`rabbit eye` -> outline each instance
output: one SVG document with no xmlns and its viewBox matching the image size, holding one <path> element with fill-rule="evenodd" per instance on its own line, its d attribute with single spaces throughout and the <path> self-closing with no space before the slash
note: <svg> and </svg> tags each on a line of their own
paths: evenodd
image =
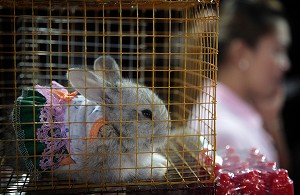
<svg viewBox="0 0 300 195">
<path fill-rule="evenodd" d="M 145 109 L 147 110 L 142 110 L 142 114 L 146 117 L 150 119 L 152 119 L 152 114 L 151 110 Z"/>
</svg>

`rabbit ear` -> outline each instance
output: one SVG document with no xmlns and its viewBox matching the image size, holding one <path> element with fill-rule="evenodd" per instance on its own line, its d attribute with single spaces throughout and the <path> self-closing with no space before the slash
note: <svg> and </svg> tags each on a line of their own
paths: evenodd
<svg viewBox="0 0 300 195">
<path fill-rule="evenodd" d="M 111 83 L 115 83 L 119 81 L 120 81 L 120 70 L 118 65 L 114 59 L 109 55 L 105 55 L 107 56 L 101 56 L 97 58 L 94 62 L 94 70 L 95 74 L 99 76 L 104 78 L 106 80 Z"/>
<path fill-rule="evenodd" d="M 81 95 L 85 96 L 87 99 L 100 103 L 105 99 L 105 95 L 104 91 L 107 90 L 104 88 L 110 84 L 103 79 L 103 78 L 96 75 L 91 71 L 85 71 L 81 69 L 69 69 L 68 79 L 73 88 L 78 91 Z"/>
</svg>

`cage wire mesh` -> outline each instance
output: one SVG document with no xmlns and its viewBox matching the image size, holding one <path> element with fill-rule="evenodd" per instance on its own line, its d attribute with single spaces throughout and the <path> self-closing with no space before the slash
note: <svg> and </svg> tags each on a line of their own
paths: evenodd
<svg viewBox="0 0 300 195">
<path fill-rule="evenodd" d="M 53 0 L 45 1 L 0 0 L 0 39 L 1 65 L 0 69 L 1 79 L 0 87 L 1 137 L 0 143 L 1 151 L 1 193 L 28 192 L 52 190 L 51 194 L 65 189 L 68 193 L 107 192 L 127 193 L 140 191 L 155 192 L 161 190 L 173 192 L 186 190 L 197 193 L 214 194 L 215 136 L 215 93 L 217 62 L 217 40 L 218 8 L 219 2 L 215 0 L 186 0 L 182 1 L 172 0 L 113 1 L 107 0 L 71 0 L 61 1 Z M 150 153 L 160 153 L 168 160 L 164 166 L 167 170 L 162 179 L 138 179 L 127 182 L 115 182 L 109 183 L 97 181 L 91 183 L 84 180 L 74 182 L 72 178 L 60 179 L 55 177 L 55 168 L 47 170 L 46 176 L 37 178 L 37 165 L 39 156 L 35 152 L 27 156 L 17 151 L 21 143 L 33 143 L 32 147 L 36 150 L 40 141 L 35 134 L 32 138 L 20 139 L 12 127 L 12 122 L 6 118 L 11 117 L 11 112 L 15 107 L 15 100 L 22 95 L 22 88 L 33 89 L 35 84 L 52 87 L 51 82 L 56 81 L 69 91 L 73 91 L 66 75 L 70 74 L 70 68 L 80 67 L 84 73 L 93 68 L 94 60 L 103 55 L 111 55 L 120 67 L 120 77 L 129 78 L 134 82 L 143 84 L 162 99 L 170 115 L 167 121 L 167 128 L 159 130 L 167 132 L 165 146 L 158 151 L 154 150 Z M 34 165 L 31 171 L 21 169 L 21 160 L 31 158 Z M 26 106 L 34 117 L 40 114 L 30 106 Z M 35 126 L 36 122 L 27 122 L 22 125 Z M 15 155 L 7 155 L 8 148 L 14 151 Z M 34 133 L 39 129 L 34 127 Z M 148 131 L 154 131 L 152 126 Z M 89 86 L 85 86 L 86 92 Z M 131 168 L 138 172 L 137 168 Z M 141 152 L 136 149 L 136 153 Z"/>
</svg>

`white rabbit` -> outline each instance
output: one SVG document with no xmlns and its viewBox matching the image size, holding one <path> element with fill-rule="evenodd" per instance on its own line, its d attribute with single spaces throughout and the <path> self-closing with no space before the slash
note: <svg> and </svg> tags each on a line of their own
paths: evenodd
<svg viewBox="0 0 300 195">
<path fill-rule="evenodd" d="M 91 141 L 83 144 L 87 146 L 83 148 L 81 143 L 76 148 L 76 143 L 71 142 L 76 154 L 89 154 L 78 157 L 75 164 L 69 166 L 63 166 L 59 169 L 72 170 L 82 170 L 78 173 L 74 173 L 70 172 L 72 178 L 85 177 L 90 182 L 100 181 L 109 182 L 125 182 L 137 179 L 162 179 L 166 171 L 167 165 L 167 161 L 165 157 L 155 152 L 166 143 L 168 132 L 168 124 L 169 116 L 166 107 L 160 98 L 148 88 L 130 80 L 121 77 L 119 67 L 113 58 L 109 56 L 102 56 L 95 60 L 93 71 L 79 71 L 75 69 L 71 69 L 69 73 L 68 78 L 73 88 L 90 101 L 97 104 L 95 106 L 101 105 L 100 109 L 107 123 L 100 131 L 99 135 L 105 139 Z M 88 114 L 85 119 L 90 122 L 96 118 L 89 119 Z M 78 142 L 86 142 L 80 139 Z M 84 107 L 85 110 L 89 108 Z M 70 130 L 72 132 L 72 125 Z"/>
<path fill-rule="evenodd" d="M 164 175 L 167 170 L 167 159 L 156 151 L 164 146 L 166 142 L 170 126 L 168 111 L 162 100 L 150 89 L 133 81 L 126 78 L 122 78 L 119 67 L 115 60 L 109 56 L 101 56 L 95 60 L 93 70 L 71 69 L 68 72 L 68 79 L 71 85 L 80 95 L 74 96 L 67 104 L 63 104 L 64 114 L 63 119 L 58 125 L 64 124 L 66 130 L 65 135 L 68 141 L 64 142 L 64 147 L 67 148 L 69 155 L 69 161 L 59 165 L 53 170 L 53 175 L 59 178 L 91 183 L 108 183 L 129 182 L 137 180 L 160 179 L 164 179 Z M 58 139 L 59 143 L 54 144 L 46 139 L 45 144 L 51 145 L 46 152 L 51 156 L 52 148 L 62 144 L 62 141 Z M 37 138 L 41 139 L 49 136 L 50 131 L 40 136 L 42 127 L 38 129 Z M 42 162 L 48 162 L 49 167 L 53 166 L 52 160 L 42 156 Z M 43 88 L 36 87 L 36 91 L 42 94 L 46 93 Z M 54 82 L 52 86 L 51 93 L 60 85 Z M 51 96 L 51 107 L 55 107 L 54 99 L 56 98 Z M 47 121 L 47 112 L 44 118 L 40 116 L 41 120 Z M 92 128 L 97 128 L 97 132 L 91 132 Z M 63 152 L 59 151 L 55 154 L 66 154 Z M 49 124 L 45 122 L 45 128 L 49 126 Z M 52 120 L 57 120 L 51 115 Z M 15 127 L 15 129 L 21 129 L 21 127 Z M 98 119 L 103 120 L 101 124 Z"/>
</svg>

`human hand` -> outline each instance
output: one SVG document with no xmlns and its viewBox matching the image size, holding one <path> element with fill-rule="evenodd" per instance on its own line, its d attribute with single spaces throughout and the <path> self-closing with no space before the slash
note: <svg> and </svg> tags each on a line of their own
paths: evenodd
<svg viewBox="0 0 300 195">
<path fill-rule="evenodd" d="M 286 98 L 286 94 L 282 85 L 277 88 L 277 90 L 270 96 L 262 98 L 258 98 L 255 102 L 255 106 L 257 110 L 261 116 L 263 121 L 263 124 L 268 133 L 272 136 L 273 139 L 279 154 L 280 166 L 287 169 L 290 168 L 289 155 L 290 157 L 288 146 L 286 142 L 285 134 L 283 130 L 283 123 L 281 115 L 284 102 Z"/>
<path fill-rule="evenodd" d="M 276 90 L 273 94 L 266 97 L 259 97 L 255 100 L 254 105 L 255 103 L 255 107 L 261 116 L 266 126 L 267 125 L 268 126 L 272 124 L 273 125 L 278 122 L 281 121 L 281 114 L 286 97 L 286 94 L 284 90 L 283 85 L 279 85 Z"/>
</svg>

